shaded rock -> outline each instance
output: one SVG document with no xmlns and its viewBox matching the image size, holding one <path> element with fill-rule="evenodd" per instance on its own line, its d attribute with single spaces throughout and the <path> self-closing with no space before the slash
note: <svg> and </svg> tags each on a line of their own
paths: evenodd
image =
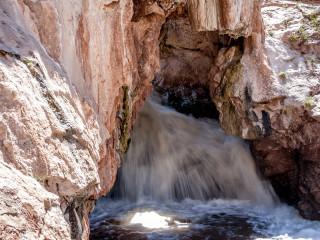
<svg viewBox="0 0 320 240">
<path fill-rule="evenodd" d="M 160 72 L 156 74 L 154 84 L 156 89 L 162 96 L 163 103 L 173 107 L 182 113 L 191 114 L 197 117 L 205 117 L 218 118 L 218 113 L 210 97 L 210 76 L 215 61 L 219 61 L 219 50 L 231 44 L 236 45 L 240 44 L 241 40 L 233 40 L 232 38 L 217 31 L 213 32 L 198 32 L 190 22 L 190 15 L 193 11 L 183 5 L 171 12 L 161 31 L 160 40 L 160 51 L 161 67 Z"/>
</svg>

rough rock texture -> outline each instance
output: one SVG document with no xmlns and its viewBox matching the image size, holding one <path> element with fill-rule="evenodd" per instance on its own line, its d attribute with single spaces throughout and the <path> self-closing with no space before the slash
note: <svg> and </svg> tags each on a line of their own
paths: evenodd
<svg viewBox="0 0 320 240">
<path fill-rule="evenodd" d="M 161 31 L 160 40 L 160 50 L 161 68 L 155 79 L 154 84 L 158 92 L 162 94 L 163 103 L 173 107 L 179 111 L 187 114 L 191 113 L 197 117 L 203 116 L 212 117 L 216 115 L 215 107 L 210 98 L 208 74 L 218 48 L 221 42 L 227 42 L 228 37 L 224 36 L 219 37 L 217 33 L 199 32 L 192 28 L 190 24 L 186 7 L 180 7 L 168 17 Z"/>
<path fill-rule="evenodd" d="M 160 1 L 159 5 L 168 9 L 166 22 L 162 28 L 160 37 L 161 65 L 161 70 L 156 76 L 154 83 L 157 91 L 161 93 L 162 97 L 163 103 L 173 107 L 182 113 L 192 114 L 197 117 L 209 117 L 218 118 L 218 114 L 212 101 L 210 95 L 220 82 L 225 69 L 231 61 L 239 60 L 243 53 L 243 45 L 244 37 L 248 37 L 249 46 L 256 45 L 261 46 L 261 40 L 262 24 L 260 12 L 260 1 L 190 1 Z M 173 3 L 176 3 L 176 7 L 172 9 Z"/>
<path fill-rule="evenodd" d="M 0 239 L 88 239 L 88 213 L 93 209 L 95 199 L 109 191 L 113 185 L 119 164 L 128 147 L 128 139 L 138 111 L 152 87 L 151 80 L 160 68 L 158 39 L 161 31 L 161 70 L 156 79 L 157 86 L 167 92 L 171 89 L 183 102 L 201 102 L 200 107 L 209 105 L 210 95 L 219 110 L 222 127 L 228 132 L 253 141 L 253 150 L 264 173 L 270 177 L 278 193 L 283 193 L 283 198 L 299 206 L 302 215 L 311 219 L 319 219 L 320 194 L 319 137 L 319 62 L 315 55 L 319 53 L 318 12 L 319 4 L 305 5 L 290 1 L 269 1 L 264 4 L 263 14 L 268 32 L 264 46 L 264 28 L 261 17 L 261 0 L 220 0 L 198 1 L 159 0 L 155 1 L 121 0 L 47 0 L 1 0 L 0 5 Z M 283 12 L 293 17 L 283 22 L 279 16 Z"/>
<path fill-rule="evenodd" d="M 268 158 L 271 163 L 280 158 L 274 152 L 280 151 L 280 157 L 285 148 L 287 156 L 279 165 L 286 166 L 280 170 L 276 169 L 270 171 L 269 175 L 279 179 L 279 172 L 289 176 L 285 180 L 289 180 L 289 192 L 291 196 L 298 194 L 297 202 L 301 215 L 310 219 L 320 220 L 320 143 L 319 139 L 320 127 L 320 85 L 319 81 L 320 71 L 320 3 L 299 4 L 292 1 L 283 1 L 266 4 L 263 8 L 263 17 L 267 28 L 268 34 L 265 46 L 272 71 L 273 84 L 280 86 L 275 93 L 283 97 L 281 110 L 271 106 L 267 112 L 270 116 L 272 133 L 266 140 L 281 144 L 273 147 L 273 143 L 267 143 L 265 147 L 269 147 Z M 282 14 L 283 20 L 278 22 Z M 287 75 L 283 78 L 283 72 Z M 258 142 L 254 144 L 262 144 Z"/>
<path fill-rule="evenodd" d="M 242 44 L 242 38 L 238 39 L 232 39 L 236 34 L 242 35 L 242 28 L 240 29 L 235 26 L 228 28 L 228 33 L 231 35 L 224 34 L 224 28 L 219 25 L 212 32 L 210 27 L 205 31 L 199 31 L 197 26 L 211 20 L 207 16 L 200 12 L 196 19 L 194 19 L 194 13 L 201 10 L 199 6 L 194 6 L 195 3 L 191 1 L 186 4 L 181 4 L 171 11 L 167 18 L 166 22 L 162 28 L 160 38 L 160 50 L 161 68 L 155 79 L 154 83 L 156 90 L 162 94 L 163 103 L 173 107 L 182 113 L 192 114 L 197 117 L 208 117 L 217 118 L 218 114 L 212 101 L 210 95 L 210 72 L 214 63 L 220 55 L 219 50 L 224 49 L 231 45 L 238 46 L 238 53 Z M 209 8 L 214 3 L 209 1 L 206 6 L 207 12 L 210 16 L 215 16 L 216 8 Z M 214 75 L 217 69 L 214 69 L 213 73 Z"/>
<path fill-rule="evenodd" d="M 244 36 L 249 36 L 252 34 L 253 24 L 254 20 L 258 20 L 254 18 L 255 12 L 255 5 L 260 3 L 254 0 L 216 0 L 208 1 L 188 0 L 187 2 L 190 18 L 190 20 L 197 31 L 213 31 L 217 30 L 221 33 L 226 33 L 230 35 L 235 37 Z"/>
<path fill-rule="evenodd" d="M 295 1 L 264 1 L 262 11 L 260 1 L 242 2 L 242 6 L 248 11 L 242 21 L 236 20 L 243 14 L 238 1 L 185 1 L 175 11 L 171 11 L 161 32 L 160 42 L 161 56 L 161 70 L 156 76 L 154 83 L 164 102 L 182 112 L 191 113 L 197 116 L 215 117 L 207 113 L 215 110 L 209 103 L 208 90 L 220 114 L 219 118 L 222 127 L 226 132 L 251 141 L 252 151 L 262 172 L 269 178 L 281 199 L 298 207 L 302 216 L 311 219 L 320 219 L 320 187 L 319 124 L 320 90 L 319 79 L 320 61 L 319 57 L 320 39 L 319 3 L 315 1 L 307 3 L 299 3 Z"/>
<path fill-rule="evenodd" d="M 0 189 L 1 208 L 0 221 L 0 239 L 88 239 L 88 214 L 93 208 L 95 199 L 109 191 L 113 185 L 121 157 L 127 149 L 127 142 L 136 113 L 147 95 L 152 89 L 151 81 L 155 72 L 159 69 L 159 59 L 158 38 L 164 15 L 163 10 L 156 5 L 147 4 L 138 11 L 143 13 L 133 20 L 134 4 L 128 0 L 116 1 L 58 0 L 46 1 L 28 0 L 10 1 L 5 0 L 0 3 L 0 173 L 1 180 Z"/>
<path fill-rule="evenodd" d="M 222 72 L 222 78 L 219 83 L 219 76 L 215 75 L 211 79 L 211 94 L 220 113 L 220 121 L 222 126 L 229 134 L 233 134 L 243 138 L 253 140 L 252 149 L 259 165 L 266 176 L 270 178 L 275 189 L 281 198 L 298 207 L 303 217 L 320 220 L 320 160 L 319 151 L 320 147 L 319 134 L 320 124 L 319 120 L 320 94 L 319 78 L 320 74 L 320 61 L 318 57 L 320 46 L 319 23 L 320 3 L 311 3 L 305 4 L 292 1 L 265 1 L 262 11 L 266 32 L 266 38 L 263 46 L 257 41 L 245 40 L 243 56 L 238 61 L 235 56 L 221 62 L 228 62 Z M 253 37 L 263 40 L 263 32 L 253 31 Z M 233 55 L 234 50 L 230 48 L 222 56 Z"/>
<path fill-rule="evenodd" d="M 45 190 L 35 179 L 26 176 L 16 169 L 8 164 L 1 161 L 0 166 L 1 175 L 0 176 L 0 187 L 1 191 L 0 200 L 0 235 L 1 239 L 70 239 L 70 232 L 67 227 L 67 222 L 60 206 L 60 201 L 58 196 Z"/>
</svg>

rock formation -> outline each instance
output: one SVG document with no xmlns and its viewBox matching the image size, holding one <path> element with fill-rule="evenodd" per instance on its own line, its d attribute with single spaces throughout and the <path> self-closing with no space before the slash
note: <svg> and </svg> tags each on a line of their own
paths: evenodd
<svg viewBox="0 0 320 240">
<path fill-rule="evenodd" d="M 198 116 L 216 116 L 212 99 L 220 113 L 220 123 L 226 132 L 252 141 L 252 150 L 260 167 L 283 199 L 297 206 L 304 217 L 312 219 L 320 219 L 320 149 L 318 136 L 320 128 L 319 80 L 320 60 L 316 58 L 320 51 L 318 26 L 319 4 L 311 2 L 312 10 L 305 4 L 298 4 L 293 1 L 265 1 L 262 10 L 264 25 L 261 16 L 261 0 L 222 0 L 200 1 L 159 0 L 155 1 L 121 0 L 48 0 L 2 0 L 0 4 L 0 231 L 0 239 L 88 239 L 88 214 L 93 208 L 96 199 L 110 190 L 114 183 L 117 170 L 128 147 L 128 142 L 135 118 L 146 97 L 153 90 L 152 81 L 156 73 L 154 82 L 167 104 L 186 105 L 180 110 L 190 113 L 199 108 Z"/>
<path fill-rule="evenodd" d="M 224 71 L 221 82 L 212 92 L 212 96 L 220 112 L 220 122 L 227 133 L 236 135 L 242 138 L 252 140 L 252 150 L 259 166 L 263 172 L 270 180 L 279 196 L 284 200 L 298 207 L 301 215 L 309 219 L 320 220 L 320 184 L 319 171 L 320 167 L 319 154 L 319 127 L 319 110 L 320 90 L 319 85 L 320 61 L 318 57 L 320 49 L 319 21 L 317 17 L 320 11 L 320 3 L 303 4 L 292 1 L 265 1 L 262 12 L 266 33 L 266 38 L 263 46 L 256 47 L 245 41 L 243 55 L 240 61 L 231 63 Z M 216 82 L 213 77 L 214 87 Z"/>
<path fill-rule="evenodd" d="M 214 117 L 212 106 L 208 104 L 207 89 L 210 89 L 210 95 L 220 113 L 219 119 L 222 127 L 226 132 L 250 141 L 252 151 L 263 174 L 270 179 L 276 191 L 282 200 L 297 207 L 304 218 L 320 220 L 319 141 L 319 75 L 320 61 L 318 57 L 320 48 L 319 39 L 319 3 L 311 3 L 305 4 L 292 1 L 265 1 L 262 6 L 262 17 L 259 3 L 253 2 L 248 9 L 252 9 L 251 22 L 247 28 L 248 33 L 241 28 L 224 30 L 224 24 L 214 24 L 219 27 L 213 29 L 208 25 L 195 22 L 195 13 L 203 8 L 199 6 L 194 11 L 186 13 L 180 10 L 168 17 L 160 36 L 161 62 L 161 70 L 156 75 L 155 86 L 161 92 L 164 103 L 171 105 L 180 111 L 208 117 Z M 206 13 L 202 12 L 199 16 L 206 17 Z"/>
<path fill-rule="evenodd" d="M 0 239 L 88 239 L 88 213 L 92 210 L 95 201 L 99 196 L 108 192 L 113 185 L 121 157 L 127 149 L 127 142 L 133 121 L 138 110 L 146 96 L 152 89 L 151 81 L 155 72 L 159 69 L 158 35 L 164 18 L 164 12 L 156 4 L 144 6 L 137 17 L 131 1 L 36 1 L 27 0 L 23 1 L 1 1 L 0 6 L 1 29 L 0 34 L 0 147 L 1 189 Z"/>
</svg>

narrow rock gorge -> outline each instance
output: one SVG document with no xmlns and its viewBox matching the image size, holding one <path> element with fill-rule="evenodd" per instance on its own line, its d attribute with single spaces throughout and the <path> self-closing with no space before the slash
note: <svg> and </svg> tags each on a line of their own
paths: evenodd
<svg viewBox="0 0 320 240">
<path fill-rule="evenodd" d="M 1 0 L 0 5 L 0 227 L 0 239 L 89 239 L 89 215 L 93 210 L 98 198 L 109 193 L 115 182 L 119 167 L 124 163 L 139 111 L 154 88 L 158 93 L 162 104 L 198 118 L 218 119 L 222 129 L 227 133 L 246 140 L 261 174 L 269 180 L 280 200 L 297 208 L 302 217 L 311 220 L 320 220 L 320 8 L 320 1 L 240 0 L 132 0 Z"/>
</svg>

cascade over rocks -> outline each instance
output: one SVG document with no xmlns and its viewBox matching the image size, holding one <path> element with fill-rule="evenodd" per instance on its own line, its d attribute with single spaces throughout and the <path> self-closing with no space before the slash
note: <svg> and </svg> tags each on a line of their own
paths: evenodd
<svg viewBox="0 0 320 240">
<path fill-rule="evenodd" d="M 208 89 L 218 111 L 221 126 L 226 132 L 251 141 L 251 148 L 261 172 L 270 180 L 281 199 L 297 207 L 304 218 L 320 220 L 319 142 L 319 61 L 317 57 L 319 50 L 319 32 L 312 20 L 319 10 L 319 4 L 300 4 L 290 1 L 267 1 L 261 10 L 259 4 L 253 5 L 254 11 L 250 36 L 244 35 L 236 40 L 237 34 L 241 35 L 241 31 L 226 32 L 221 29 L 211 32 L 209 27 L 202 33 L 193 21 L 192 14 L 186 10 L 177 12 L 168 17 L 160 35 L 161 69 L 156 75 L 155 82 L 157 90 L 163 93 L 163 102 L 174 107 L 179 111 L 193 114 L 197 116 L 216 117 L 207 113 L 215 111 L 213 107 L 203 102 L 209 102 L 207 97 L 203 99 Z M 264 25 L 261 20 L 260 11 L 263 14 Z M 299 39 L 294 40 L 292 36 L 298 35 Z M 303 34 L 309 36 L 305 40 Z M 302 28 L 305 32 L 300 34 Z"/>
<path fill-rule="evenodd" d="M 220 124 L 226 132 L 252 141 L 252 150 L 262 171 L 271 181 L 277 193 L 285 200 L 297 206 L 303 217 L 320 220 L 320 141 L 318 136 L 320 129 L 319 77 L 320 63 L 314 56 L 320 52 L 319 35 L 312 26 L 311 11 L 307 4 L 298 5 L 293 1 L 268 1 L 262 6 L 263 25 L 260 0 L 212 0 L 208 1 L 180 0 L 135 1 L 127 0 L 48 0 L 1 0 L 0 5 L 0 214 L 0 239 L 88 239 L 89 229 L 88 214 L 92 211 L 96 198 L 109 192 L 114 183 L 117 171 L 127 150 L 131 131 L 138 112 L 154 85 L 161 94 L 163 101 L 181 111 L 199 116 L 217 117 L 216 108 L 219 112 Z M 278 17 L 280 13 L 292 16 L 288 21 Z M 319 11 L 319 3 L 311 3 L 312 9 Z M 300 37 L 292 42 L 294 33 Z M 299 32 L 302 26 L 304 33 Z"/>
</svg>

